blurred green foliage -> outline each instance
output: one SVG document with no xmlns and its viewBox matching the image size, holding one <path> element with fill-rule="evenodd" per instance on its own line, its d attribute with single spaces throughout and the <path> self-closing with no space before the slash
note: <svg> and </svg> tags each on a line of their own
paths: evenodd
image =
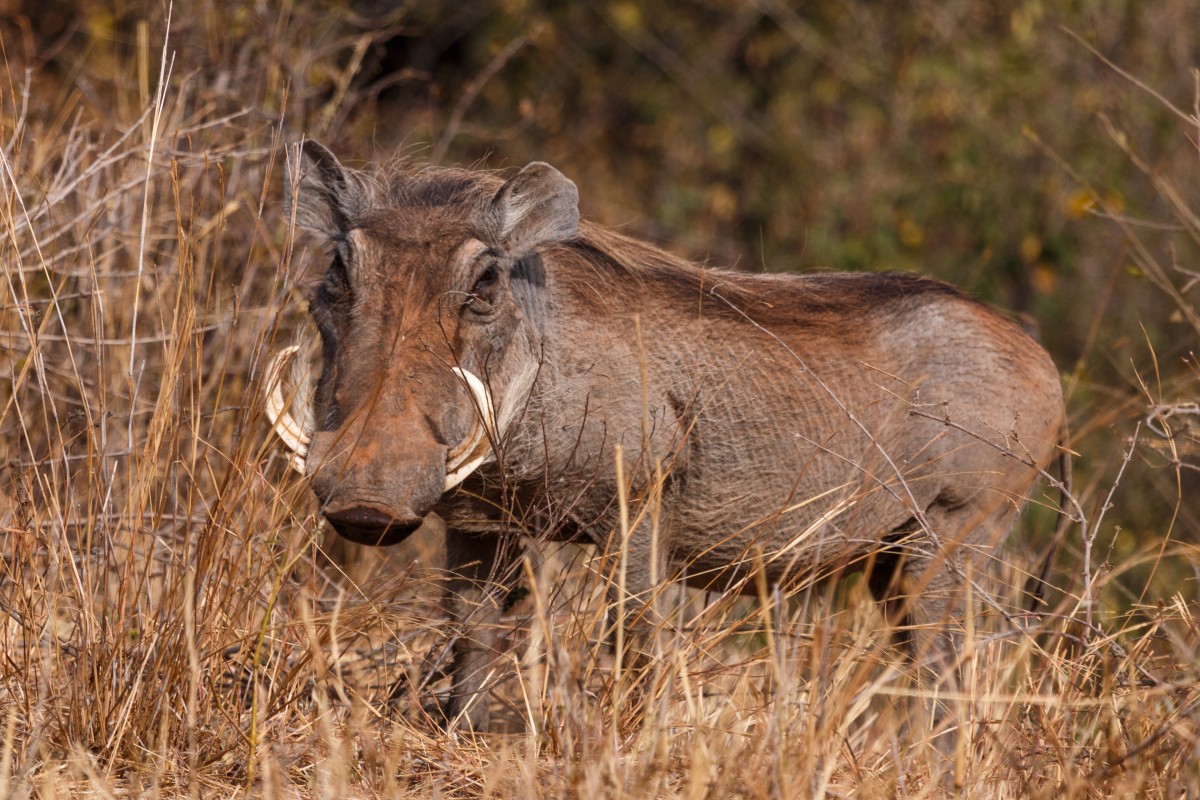
<svg viewBox="0 0 1200 800">
<path fill-rule="evenodd" d="M 1192 0 L 929 0 L 885 4 L 866 0 L 690 0 L 686 2 L 485 0 L 344 3 L 313 0 L 252 4 L 221 0 L 192 8 L 175 7 L 169 44 L 178 83 L 196 94 L 197 116 L 247 112 L 268 135 L 320 137 L 352 162 L 405 157 L 500 168 L 550 160 L 580 185 L 584 214 L 713 264 L 751 270 L 904 269 L 940 276 L 1035 323 L 1067 378 L 1085 506 L 1100 507 L 1129 435 L 1148 404 L 1195 396 L 1197 333 L 1131 252 L 1131 236 L 1165 263 L 1196 269 L 1197 242 L 1184 235 L 1154 176 L 1171 176 L 1187 207 L 1198 209 L 1196 128 L 1104 62 L 1105 57 L 1182 109 L 1192 109 L 1200 60 L 1200 7 Z M 97 114 L 132 121 L 140 109 L 107 107 L 105 86 L 140 81 L 151 89 L 165 10 L 129 3 L 8 0 L 5 52 L 13 84 L 23 62 L 53 71 Z M 1179 469 L 1153 448 L 1135 454 L 1138 466 L 1108 518 L 1135 534 L 1112 545 L 1117 557 L 1174 525 L 1175 535 L 1200 541 L 1198 512 L 1178 499 L 1200 492 L 1196 470 Z M 1125 230 L 1102 217 L 1116 214 L 1143 221 Z M 131 74 L 140 45 L 151 66 Z"/>
</svg>

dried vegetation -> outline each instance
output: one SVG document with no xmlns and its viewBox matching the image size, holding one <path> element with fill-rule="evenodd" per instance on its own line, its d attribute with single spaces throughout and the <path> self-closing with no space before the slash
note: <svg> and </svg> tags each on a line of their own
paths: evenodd
<svg viewBox="0 0 1200 800">
<path fill-rule="evenodd" d="M 975 735 L 956 763 L 966 797 L 1200 797 L 1199 532 L 1194 502 L 1200 461 L 1197 283 L 1200 279 L 1200 72 L 1192 96 L 1155 69 L 1145 31 L 1128 71 L 1062 34 L 1038 3 L 1014 4 L 1003 41 L 1039 36 L 1084 105 L 1058 111 L 1091 137 L 1081 151 L 1044 117 L 991 132 L 1047 176 L 1038 203 L 1059 199 L 1053 237 L 1040 228 L 1011 244 L 1020 279 L 990 279 L 989 241 L 933 240 L 946 199 L 875 213 L 834 173 L 865 152 L 883 120 L 861 110 L 880 66 L 857 58 L 830 3 L 802 18 L 780 3 L 746 4 L 724 22 L 746 38 L 744 95 L 716 62 L 689 57 L 718 11 L 667 14 L 652 25 L 631 2 L 554 13 L 472 3 L 441 20 L 423 4 L 381 16 L 299 1 L 274 12 L 237 4 L 145 14 L 85 3 L 19 9 L 0 25 L 6 70 L 0 90 L 0 654 L 0 795 L 552 797 L 919 797 L 936 795 L 932 757 L 906 699 L 916 691 L 859 582 L 849 580 L 738 600 L 668 591 L 680 603 L 680 631 L 664 631 L 645 675 L 615 668 L 605 647 L 602 581 L 586 554 L 568 548 L 526 569 L 510 615 L 512 672 L 498 677 L 493 700 L 507 730 L 480 738 L 438 731 L 405 686 L 430 681 L 449 638 L 440 617 L 437 530 L 389 553 L 342 549 L 327 539 L 308 494 L 267 432 L 257 389 L 268 351 L 305 333 L 299 274 L 315 260 L 295 251 L 281 211 L 281 147 L 302 133 L 339 140 L 361 155 L 429 142 L 418 154 L 466 164 L 490 147 L 508 164 L 541 154 L 594 186 L 598 217 L 620 225 L 631 207 L 652 219 L 701 221 L 687 248 L 784 261 L 754 238 L 781 225 L 734 191 L 738 164 L 747 169 L 746 193 L 778 162 L 784 178 L 821 184 L 798 208 L 849 206 L 841 234 L 861 249 L 817 253 L 876 265 L 917 260 L 937 243 L 971 267 L 956 278 L 1001 300 L 1029 297 L 1067 374 L 1079 460 L 1078 513 L 1044 607 L 1015 626 L 971 620 L 964 666 Z M 705 142 L 710 156 L 677 198 L 652 189 L 654 208 L 624 200 L 635 190 L 587 159 L 624 123 L 635 133 L 627 178 L 642 191 L 667 141 L 647 144 L 658 116 L 695 127 L 678 153 Z M 789 162 L 762 139 L 787 108 L 795 64 L 829 72 L 811 87 L 814 118 L 837 110 L 853 137 Z M 941 65 L 915 58 L 898 95 L 930 103 L 951 132 L 930 141 L 939 152 L 899 176 L 969 168 L 953 160 L 955 104 L 967 101 Z M 656 70 L 659 83 L 611 100 L 614 121 L 576 132 L 563 111 L 599 113 L 597 87 L 623 82 L 602 67 Z M 599 73 L 562 106 L 550 95 L 511 95 L 553 65 Z M 930 51 L 974 14 L 970 2 L 930 6 Z M 1013 94 L 1014 65 L 972 40 L 972 70 L 1009 68 L 997 85 Z M 1052 523 L 1039 509 L 1015 539 L 1037 550 Z M 886 18 L 852 3 L 865 37 L 886 37 Z M 812 246 L 840 233 L 814 213 Z M 858 164 L 874 187 L 891 185 L 875 161 Z M 929 135 L 937 123 L 917 106 L 908 123 Z M 1110 252 L 1103 269 L 1062 264 Z M 1096 299 L 1064 313 L 1074 293 Z M 670 105 L 675 86 L 695 107 Z M 1187 13 L 1167 3 L 1180 31 Z M 830 176 L 793 167 L 826 164 Z"/>
</svg>

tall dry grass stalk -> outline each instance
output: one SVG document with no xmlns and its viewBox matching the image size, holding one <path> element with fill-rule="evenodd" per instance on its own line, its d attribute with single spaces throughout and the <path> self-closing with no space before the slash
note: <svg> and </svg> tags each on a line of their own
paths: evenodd
<svg viewBox="0 0 1200 800">
<path fill-rule="evenodd" d="M 860 581 L 812 582 L 785 589 L 750 580 L 745 598 L 691 593 L 667 584 L 656 599 L 666 618 L 645 669 L 612 662 L 605 587 L 619 561 L 569 548 L 521 564 L 527 594 L 507 616 L 510 670 L 493 675 L 491 701 L 506 730 L 485 737 L 443 732 L 425 715 L 417 688 L 443 689 L 436 669 L 456 632 L 442 625 L 436 532 L 398 553 L 324 558 L 324 533 L 304 484 L 293 478 L 262 417 L 258 383 L 268 350 L 304 323 L 291 288 L 309 259 L 294 256 L 279 199 L 280 146 L 301 131 L 351 121 L 349 78 L 331 98 L 303 94 L 288 78 L 289 53 L 265 46 L 240 98 L 221 67 L 161 40 L 162 30 L 142 24 L 101 110 L 47 75 L 9 67 L 0 122 L 0 366 L 4 458 L 0 512 L 0 797 L 74 795 L 529 797 L 919 797 L 935 795 L 938 764 L 911 699 L 918 690 Z M 1134 564 L 1103 565 L 1109 531 L 1084 499 L 1093 519 L 1083 576 L 1058 576 L 1055 604 L 1014 626 L 983 617 L 967 619 L 963 696 L 951 697 L 973 725 L 955 766 L 966 797 L 1200 796 L 1197 597 L 1188 586 L 1169 596 L 1127 598 L 1136 613 L 1083 613 Z M 1196 469 L 1195 398 L 1150 387 L 1145 434 L 1178 472 Z M 1113 211 L 1143 269 L 1194 326 L 1194 271 L 1137 245 L 1139 231 Z M 1177 184 L 1147 169 L 1175 211 L 1181 241 L 1200 242 L 1196 211 Z M 1139 549 L 1139 563 L 1200 563 L 1192 544 L 1160 538 Z M 298 12 L 279 21 L 278 38 L 325 35 Z M 372 32 L 359 30 L 350 41 L 314 40 L 307 54 L 368 47 Z M 201 16 L 175 22 L 203 30 L 218 49 L 220 21 Z"/>
</svg>

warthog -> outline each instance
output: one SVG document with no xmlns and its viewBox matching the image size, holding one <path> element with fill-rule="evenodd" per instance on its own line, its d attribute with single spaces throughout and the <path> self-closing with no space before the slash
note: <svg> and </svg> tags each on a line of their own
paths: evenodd
<svg viewBox="0 0 1200 800">
<path fill-rule="evenodd" d="M 459 724 L 486 729 L 489 705 L 478 696 L 495 655 L 496 574 L 517 522 L 540 538 L 584 540 L 626 555 L 623 596 L 634 650 L 655 620 L 651 595 L 658 581 L 680 576 L 709 589 L 728 587 L 761 569 L 769 581 L 789 582 L 867 568 L 870 589 L 897 625 L 909 626 L 908 644 L 937 670 L 953 662 L 968 575 L 982 573 L 1042 473 L 1064 449 L 1065 419 L 1059 376 L 1047 353 L 1012 321 L 942 282 L 909 274 L 751 274 L 700 267 L 649 245 L 579 218 L 577 187 L 549 164 L 531 163 L 506 182 L 490 173 L 438 168 L 367 175 L 343 167 L 327 149 L 309 140 L 294 151 L 287 197 L 297 225 L 319 235 L 332 260 L 309 303 L 323 346 L 323 369 L 303 424 L 290 415 L 277 379 L 292 350 L 273 361 L 269 411 L 334 530 L 356 542 L 385 546 L 403 540 L 433 511 L 446 521 L 450 612 L 480 624 L 455 639 L 452 692 L 442 710 Z M 622 534 L 620 497 L 631 524 Z"/>
</svg>

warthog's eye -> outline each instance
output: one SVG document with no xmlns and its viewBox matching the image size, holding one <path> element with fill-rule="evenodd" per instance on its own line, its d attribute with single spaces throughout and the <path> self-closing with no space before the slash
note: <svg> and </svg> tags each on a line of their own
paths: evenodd
<svg viewBox="0 0 1200 800">
<path fill-rule="evenodd" d="M 481 295 L 488 292 L 495 283 L 498 277 L 498 272 L 495 264 L 491 262 L 483 271 L 476 280 L 472 293 L 476 295 Z"/>
<path fill-rule="evenodd" d="M 350 296 L 351 290 L 345 264 L 340 254 L 335 253 L 331 264 L 324 278 L 321 288 L 322 292 L 331 303 L 336 303 Z"/>
<path fill-rule="evenodd" d="M 494 309 L 495 296 L 499 280 L 499 269 L 497 264 L 494 260 L 490 260 L 482 266 L 477 275 L 472 289 L 468 296 L 467 307 L 472 313 L 482 316 L 490 315 Z"/>
</svg>

